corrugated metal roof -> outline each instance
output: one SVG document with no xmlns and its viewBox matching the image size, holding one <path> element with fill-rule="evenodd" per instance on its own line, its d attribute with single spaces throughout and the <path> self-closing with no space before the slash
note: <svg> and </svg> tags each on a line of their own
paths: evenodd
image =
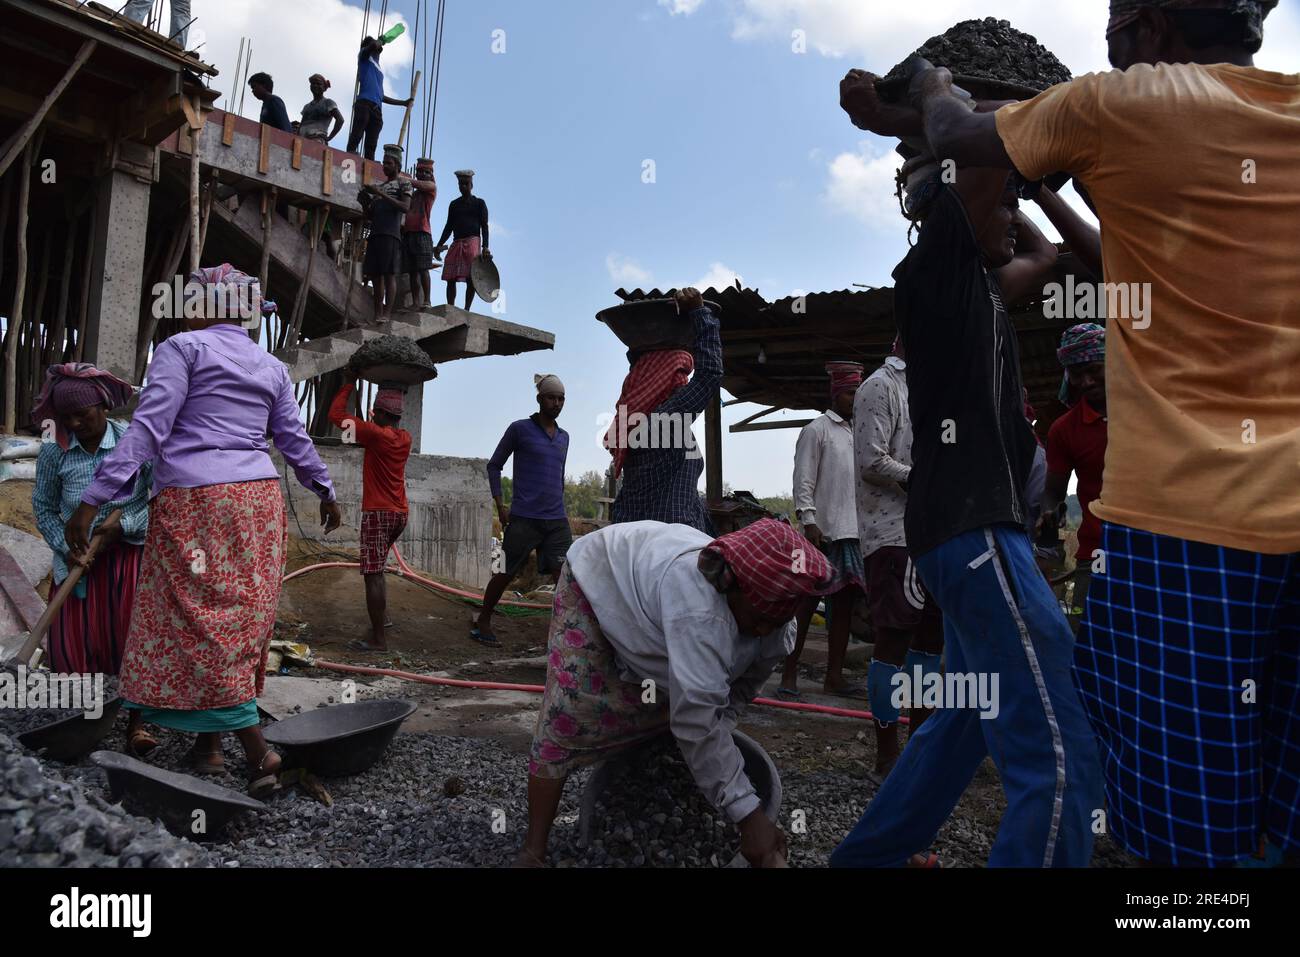
<svg viewBox="0 0 1300 957">
<path fill-rule="evenodd" d="M 780 408 L 825 410 L 828 402 L 828 379 L 824 366 L 829 360 L 861 361 L 869 371 L 877 368 L 888 354 L 896 333 L 892 288 L 844 289 L 766 301 L 756 289 L 732 287 L 702 290 L 704 297 L 720 306 L 724 367 L 723 389 L 735 398 Z M 1045 319 L 1040 300 L 1015 309 L 1012 317 L 1018 331 L 1023 377 L 1037 411 L 1052 416 L 1062 372 L 1054 355 L 1061 333 L 1072 323 Z M 669 297 L 671 290 L 618 289 L 614 294 L 623 301 Z M 1066 253 L 1056 268 L 1061 277 L 1073 269 L 1073 259 Z"/>
</svg>

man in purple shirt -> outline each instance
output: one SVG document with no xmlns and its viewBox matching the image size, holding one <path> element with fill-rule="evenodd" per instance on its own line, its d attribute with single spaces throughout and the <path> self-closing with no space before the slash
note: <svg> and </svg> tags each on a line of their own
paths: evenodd
<svg viewBox="0 0 1300 957">
<path fill-rule="evenodd" d="M 565 402 L 564 386 L 556 375 L 534 375 L 539 411 L 527 418 L 510 424 L 487 466 L 490 487 L 504 533 L 504 567 L 494 560 L 493 574 L 484 594 L 482 611 L 471 627 L 470 638 L 491 646 L 500 644 L 491 629 L 491 614 L 510 582 L 515 578 L 531 553 L 537 551 L 539 572 L 557 578 L 572 539 L 564 504 L 564 481 L 569 435 L 556 424 Z M 512 505 L 508 508 L 502 503 L 501 470 L 512 454 L 515 458 Z"/>
</svg>

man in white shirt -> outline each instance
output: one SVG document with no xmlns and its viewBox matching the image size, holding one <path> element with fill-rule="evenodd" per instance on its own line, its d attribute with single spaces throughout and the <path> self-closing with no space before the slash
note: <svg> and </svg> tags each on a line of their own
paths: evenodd
<svg viewBox="0 0 1300 957">
<path fill-rule="evenodd" d="M 864 557 L 869 612 L 873 630 L 874 652 L 868 675 L 868 694 L 875 719 L 877 751 L 875 773 L 881 781 L 892 769 L 900 754 L 898 728 L 900 710 L 895 704 L 895 676 L 902 672 L 917 686 L 915 678 L 939 671 L 943 640 L 942 614 L 928 594 L 907 552 L 904 521 L 911 464 L 912 427 L 908 406 L 906 367 L 901 341 L 896 340 L 890 357 L 857 389 L 853 414 L 854 447 L 857 479 L 855 487 L 860 548 Z M 915 733 L 930 711 L 916 706 L 910 708 L 911 733 Z"/>
<path fill-rule="evenodd" d="M 847 683 L 842 674 L 854 602 L 865 581 L 859 542 L 854 492 L 855 480 L 852 421 L 854 395 L 862 380 L 863 367 L 860 363 L 832 362 L 826 366 L 831 378 L 831 408 L 802 429 L 796 445 L 793 480 L 793 496 L 796 515 L 806 537 L 824 553 L 835 570 L 841 575 L 845 586 L 827 601 L 828 657 L 823 692 L 848 697 L 863 697 L 866 687 Z M 813 600 L 798 612 L 796 645 L 785 663 L 777 693 L 780 698 L 797 699 L 798 665 L 809 625 L 817 603 Z"/>
<path fill-rule="evenodd" d="M 835 575 L 826 559 L 783 522 L 765 519 L 716 539 L 689 526 L 647 521 L 614 524 L 579 538 L 570 548 L 558 584 L 549 638 L 547 678 L 529 763 L 529 827 L 517 863 L 523 867 L 543 865 L 549 834 L 569 772 L 606 759 L 618 751 L 671 729 L 701 791 L 741 832 L 741 852 L 753 866 L 783 866 L 786 839 L 764 812 L 732 736 L 738 716 L 793 645 L 792 618 L 806 598 L 834 587 Z"/>
</svg>

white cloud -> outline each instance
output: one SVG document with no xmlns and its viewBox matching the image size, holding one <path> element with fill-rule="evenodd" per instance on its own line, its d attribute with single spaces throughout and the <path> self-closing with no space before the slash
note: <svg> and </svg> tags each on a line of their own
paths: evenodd
<svg viewBox="0 0 1300 957">
<path fill-rule="evenodd" d="M 885 5 L 854 0 L 738 0 L 733 6 L 733 37 L 740 40 L 778 40 L 788 44 L 792 29 L 804 29 L 810 48 L 828 57 L 854 56 L 868 69 L 883 73 L 934 34 L 942 33 L 958 21 L 986 16 L 991 12 L 968 0 L 928 0 L 924 3 Z M 1016 28 L 1034 35 L 1077 73 L 1107 68 L 1103 33 L 1107 15 L 1105 4 L 1045 4 L 1038 0 L 998 0 L 996 17 L 1009 20 Z"/>
<path fill-rule="evenodd" d="M 731 268 L 720 262 L 714 262 L 705 274 L 690 285 L 700 290 L 711 288 L 720 290 L 733 285 L 738 281 L 744 286 L 743 278 Z"/>
<path fill-rule="evenodd" d="M 610 253 L 606 258 L 606 265 L 608 273 L 612 281 L 625 288 L 648 287 L 651 280 L 651 274 L 631 258 L 615 253 Z"/>
<path fill-rule="evenodd" d="M 675 16 L 680 15 L 684 15 L 688 16 L 694 13 L 701 7 L 703 0 L 658 0 L 659 5 L 669 10 L 671 15 Z"/>
<path fill-rule="evenodd" d="M 855 217 L 870 228 L 896 233 L 904 223 L 895 194 L 895 174 L 903 160 L 894 151 L 881 149 L 864 140 L 856 152 L 844 152 L 834 157 L 827 166 L 828 178 L 824 199 L 832 206 Z"/>
<path fill-rule="evenodd" d="M 326 96 L 336 101 L 346 120 L 350 120 L 357 54 L 362 36 L 363 10 L 338 0 L 276 0 L 275 4 L 256 0 L 194 0 L 191 14 L 197 18 L 188 38 L 191 49 L 202 41 L 199 58 L 218 67 L 220 74 L 211 81 L 212 88 L 224 94 L 216 106 L 235 110 L 242 91 L 235 88 L 235 72 L 241 37 L 252 38 L 252 55 L 249 73 L 268 72 L 275 81 L 274 93 L 283 99 L 291 119 L 298 118 L 302 106 L 311 99 L 307 78 L 318 71 L 332 82 Z M 386 46 L 380 62 L 385 75 L 385 93 L 395 97 L 409 96 L 413 45 L 412 22 L 390 10 L 383 30 L 403 21 L 407 32 Z M 385 109 L 385 126 L 379 142 L 394 142 L 400 129 L 402 109 L 390 106 Z M 413 157 L 420 146 L 422 116 L 417 102 L 408 134 L 408 151 Z M 256 120 L 261 106 L 249 93 L 245 93 L 243 115 Z M 331 144 L 341 149 L 346 145 L 347 126 Z M 372 11 L 368 33 L 378 34 L 378 14 Z"/>
</svg>

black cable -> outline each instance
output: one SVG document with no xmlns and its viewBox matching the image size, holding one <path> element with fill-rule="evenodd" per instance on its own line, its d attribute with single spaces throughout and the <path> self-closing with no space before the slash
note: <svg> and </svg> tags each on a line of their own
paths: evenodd
<svg viewBox="0 0 1300 957">
<path fill-rule="evenodd" d="M 434 93 L 430 118 L 429 132 L 430 148 L 432 148 L 436 119 L 436 115 L 440 77 L 443 38 L 445 29 L 445 0 L 439 0 L 439 22 L 437 34 L 434 71 L 435 75 Z"/>
</svg>

